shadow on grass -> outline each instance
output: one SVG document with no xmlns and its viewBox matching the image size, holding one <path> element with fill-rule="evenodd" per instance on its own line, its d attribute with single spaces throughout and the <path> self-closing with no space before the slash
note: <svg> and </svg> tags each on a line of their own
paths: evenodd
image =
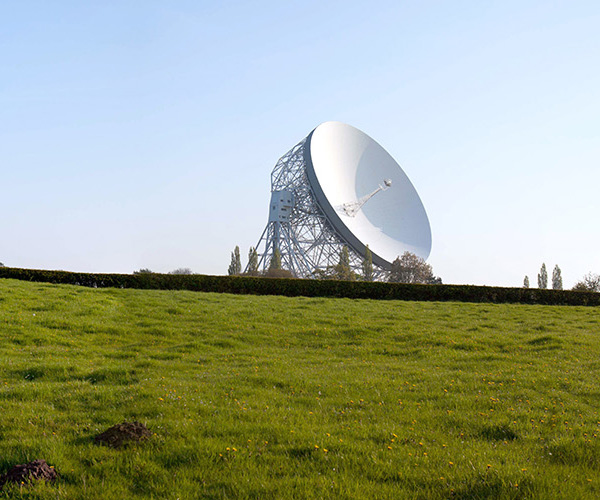
<svg viewBox="0 0 600 500">
<path fill-rule="evenodd" d="M 548 457 L 551 462 L 561 465 L 579 466 L 588 467 L 594 469 L 600 469 L 600 444 L 592 442 L 588 443 L 581 441 L 570 441 L 553 444 L 548 447 Z"/>
<path fill-rule="evenodd" d="M 529 479 L 524 479 L 519 482 L 513 482 L 496 477 L 489 478 L 484 475 L 479 475 L 451 489 L 448 495 L 449 498 L 457 498 L 467 500 L 475 500 L 504 498 L 502 499 L 538 498 L 534 491 L 533 483 Z"/>
<path fill-rule="evenodd" d="M 288 452 L 290 458 L 297 459 L 306 459 L 311 458 L 315 450 L 316 449 L 306 446 L 308 447 L 301 447 L 291 448 Z"/>
<path fill-rule="evenodd" d="M 517 433 L 507 425 L 496 425 L 492 426 L 487 426 L 481 429 L 478 436 L 489 441 L 512 441 L 518 439 L 519 437 Z"/>
<path fill-rule="evenodd" d="M 537 347 L 539 349 L 554 350 L 562 348 L 562 341 L 550 335 L 545 335 L 543 336 L 537 337 L 527 342 L 527 344 L 533 347 Z"/>
</svg>

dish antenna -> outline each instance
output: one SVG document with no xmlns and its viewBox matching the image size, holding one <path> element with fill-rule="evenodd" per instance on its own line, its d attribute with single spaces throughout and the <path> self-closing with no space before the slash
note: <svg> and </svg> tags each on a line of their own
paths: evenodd
<svg viewBox="0 0 600 500">
<path fill-rule="evenodd" d="M 350 265 L 355 272 L 359 272 L 368 245 L 371 252 L 376 277 L 382 278 L 389 270 L 394 259 L 407 251 L 427 259 L 431 250 L 431 230 L 424 207 L 414 187 L 400 166 L 378 143 L 356 128 L 339 122 L 325 122 L 313 130 L 309 135 L 279 159 L 271 174 L 271 199 L 268 223 L 258 242 L 259 268 L 266 271 L 276 250 L 280 253 L 283 268 L 290 270 L 297 277 L 310 278 L 337 265 L 342 247 L 347 246 L 350 256 Z"/>
</svg>

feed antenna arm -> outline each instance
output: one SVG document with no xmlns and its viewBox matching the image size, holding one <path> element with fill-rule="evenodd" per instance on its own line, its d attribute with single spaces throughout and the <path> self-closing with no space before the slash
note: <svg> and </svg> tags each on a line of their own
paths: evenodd
<svg viewBox="0 0 600 500">
<path fill-rule="evenodd" d="M 392 182 L 391 179 L 384 179 L 383 183 L 379 185 L 377 189 L 370 193 L 362 197 L 355 202 L 351 202 L 345 203 L 340 207 L 345 214 L 350 217 L 355 217 L 356 215 L 365 203 L 379 192 L 387 190 L 391 186 Z"/>
</svg>

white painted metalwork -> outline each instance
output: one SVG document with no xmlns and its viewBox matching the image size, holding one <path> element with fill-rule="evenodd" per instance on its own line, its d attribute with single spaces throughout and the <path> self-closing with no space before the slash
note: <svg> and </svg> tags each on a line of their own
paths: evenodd
<svg viewBox="0 0 600 500">
<path fill-rule="evenodd" d="M 431 233 L 426 213 L 415 189 L 402 169 L 378 143 L 359 130 L 340 122 L 326 122 L 315 129 L 280 159 L 271 173 L 271 199 L 268 223 L 256 246 L 259 256 L 259 270 L 267 270 L 276 249 L 281 253 L 282 268 L 290 270 L 296 277 L 312 278 L 328 272 L 338 264 L 342 248 L 346 246 L 349 251 L 351 268 L 360 275 L 367 244 L 372 252 L 375 278 L 384 278 L 394 259 L 406 250 L 427 259 L 431 248 Z M 377 186 L 375 179 L 383 179 L 383 183 Z"/>
<path fill-rule="evenodd" d="M 354 217 L 365 203 L 379 192 L 387 189 L 391 186 L 392 182 L 390 179 L 384 179 L 383 183 L 379 185 L 377 189 L 361 198 L 356 202 L 351 202 L 343 204 L 341 207 L 335 207 L 341 209 L 344 213 L 350 217 Z"/>
</svg>

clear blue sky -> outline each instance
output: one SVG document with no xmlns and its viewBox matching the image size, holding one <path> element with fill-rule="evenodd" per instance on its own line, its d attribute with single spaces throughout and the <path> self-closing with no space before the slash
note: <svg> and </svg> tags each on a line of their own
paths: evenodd
<svg viewBox="0 0 600 500">
<path fill-rule="evenodd" d="M 420 194 L 432 225 L 433 249 L 429 261 L 445 282 L 519 286 L 527 273 L 534 285 L 541 263 L 561 266 L 566 287 L 590 271 L 600 272 L 600 1 L 371 1 L 234 2 L 123 0 L 85 2 L 8 0 L 0 3 L 0 261 L 9 266 L 101 272 L 131 272 L 144 266 L 163 273 L 184 266 L 200 273 L 226 274 L 232 248 L 239 244 L 243 255 L 256 243 L 267 221 L 271 171 L 277 159 L 323 121 L 340 120 L 363 130 L 386 148 L 403 167 Z"/>
</svg>

